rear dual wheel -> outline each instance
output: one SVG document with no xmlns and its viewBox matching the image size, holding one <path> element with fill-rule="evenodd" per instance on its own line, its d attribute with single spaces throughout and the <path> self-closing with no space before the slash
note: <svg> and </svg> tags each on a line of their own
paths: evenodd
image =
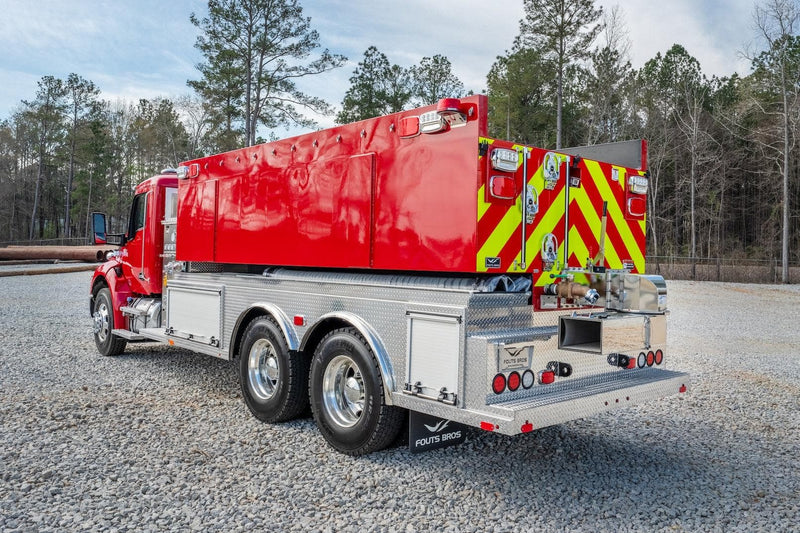
<svg viewBox="0 0 800 533">
<path fill-rule="evenodd" d="M 255 417 L 266 422 L 281 422 L 295 418 L 308 408 L 308 397 L 306 388 L 308 381 L 308 363 L 306 358 L 290 352 L 281 330 L 273 320 L 267 317 L 261 317 L 250 323 L 244 334 L 239 363 L 239 373 L 241 389 L 246 405 Z"/>
<path fill-rule="evenodd" d="M 353 328 L 344 328 L 330 332 L 321 342 L 316 351 L 311 365 L 310 388 L 311 407 L 315 421 L 322 435 L 331 446 L 343 453 L 355 456 L 370 453 L 387 447 L 395 441 L 403 425 L 405 412 L 401 409 L 387 405 L 383 382 L 376 358 L 362 336 Z"/>
<path fill-rule="evenodd" d="M 240 352 L 239 373 L 241 388 L 246 405 L 255 417 L 266 422 L 279 422 L 289 420 L 303 413 L 309 405 L 309 395 L 313 415 L 319 430 L 330 445 L 341 452 L 353 456 L 362 455 L 386 448 L 396 440 L 405 420 L 405 410 L 387 405 L 383 382 L 377 361 L 365 340 L 354 327 L 334 330 L 321 340 L 309 367 L 308 359 L 301 354 L 289 352 L 285 339 L 278 325 L 271 318 L 263 317 L 252 322 L 245 331 Z"/>
</svg>

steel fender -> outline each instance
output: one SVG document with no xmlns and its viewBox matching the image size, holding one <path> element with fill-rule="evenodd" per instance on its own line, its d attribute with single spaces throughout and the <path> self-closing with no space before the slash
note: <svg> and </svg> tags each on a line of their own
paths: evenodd
<svg viewBox="0 0 800 533">
<path fill-rule="evenodd" d="M 243 327 L 247 322 L 246 317 L 252 316 L 253 310 L 260 310 L 272 316 L 280 328 L 286 341 L 290 351 L 295 351 L 299 350 L 299 341 L 297 333 L 292 322 L 289 318 L 279 307 L 274 304 L 265 302 L 255 302 L 243 312 L 238 317 L 230 339 L 237 339 Z M 237 347 L 237 342 L 229 342 L 229 359 L 233 361 Z"/>
<path fill-rule="evenodd" d="M 360 317 L 354 314 L 346 312 L 333 312 L 321 316 L 312 327 L 311 326 L 304 336 L 300 346 L 300 350 L 305 350 L 308 340 L 313 338 L 315 332 L 318 328 L 329 320 L 333 319 L 339 322 L 345 322 L 358 330 L 367 342 L 378 362 L 383 381 L 386 403 L 390 405 L 393 405 L 392 392 L 395 390 L 393 369 L 386 349 L 377 332 L 370 324 Z"/>
</svg>

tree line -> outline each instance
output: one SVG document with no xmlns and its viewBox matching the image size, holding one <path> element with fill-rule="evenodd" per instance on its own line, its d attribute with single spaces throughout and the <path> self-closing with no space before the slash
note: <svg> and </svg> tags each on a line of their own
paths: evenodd
<svg viewBox="0 0 800 533">
<path fill-rule="evenodd" d="M 586 145 L 645 137 L 649 142 L 648 252 L 654 256 L 729 257 L 781 260 L 784 281 L 788 281 L 788 265 L 800 262 L 800 189 L 796 143 L 800 114 L 800 11 L 797 0 L 766 0 L 754 5 L 754 28 L 760 47 L 749 54 L 750 73 L 707 77 L 697 59 L 678 43 L 636 69 L 631 66 L 627 24 L 619 7 L 605 12 L 591 0 L 523 0 L 524 14 L 514 44 L 490 66 L 484 90 L 490 98 L 489 135 L 548 148 Z M 203 56 L 196 79 L 187 82 L 194 94 L 177 98 L 143 99 L 136 103 L 103 101 L 95 83 L 73 73 L 63 80 L 44 75 L 34 96 L 0 123 L 0 242 L 87 237 L 89 213 L 102 210 L 115 219 L 125 218 L 134 185 L 161 169 L 195 157 L 264 142 L 259 133 L 286 126 L 317 127 L 307 112 L 333 116 L 341 124 L 469 94 L 445 55 L 425 56 L 418 65 L 398 66 L 374 46 L 367 47 L 338 108 L 297 88 L 297 81 L 342 67 L 347 59 L 324 48 L 297 0 L 209 0 L 207 13 L 189 17 L 199 31 L 196 46 Z"/>
</svg>

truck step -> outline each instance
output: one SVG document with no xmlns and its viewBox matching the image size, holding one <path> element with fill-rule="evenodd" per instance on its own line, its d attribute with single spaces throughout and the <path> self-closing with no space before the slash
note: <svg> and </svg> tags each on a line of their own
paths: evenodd
<svg viewBox="0 0 800 533">
<path fill-rule="evenodd" d="M 113 329 L 112 334 L 116 336 L 124 339 L 129 342 L 139 342 L 148 341 L 148 339 L 142 335 L 136 333 L 129 330 L 121 329 Z"/>
<path fill-rule="evenodd" d="M 119 309 L 124 315 L 133 316 L 147 316 L 147 310 L 140 309 L 133 307 L 127 306 L 123 306 Z"/>
<path fill-rule="evenodd" d="M 639 403 L 643 400 L 667 395 L 658 393 L 660 389 L 665 388 L 672 394 L 677 393 L 680 386 L 689 384 L 689 374 L 662 369 L 645 369 L 632 372 L 615 372 L 613 376 L 604 375 L 581 379 L 560 387 L 556 386 L 551 390 L 543 389 L 535 395 L 518 398 L 492 404 L 492 407 L 515 412 L 539 408 L 550 405 L 594 399 L 610 395 L 614 396 L 613 402 L 621 405 L 625 403 Z"/>
<path fill-rule="evenodd" d="M 482 339 L 489 343 L 498 344 L 508 344 L 533 340 L 546 340 L 558 334 L 558 326 L 547 326 L 545 327 L 535 327 L 520 329 L 498 330 L 476 332 L 469 335 L 472 337 Z"/>
</svg>

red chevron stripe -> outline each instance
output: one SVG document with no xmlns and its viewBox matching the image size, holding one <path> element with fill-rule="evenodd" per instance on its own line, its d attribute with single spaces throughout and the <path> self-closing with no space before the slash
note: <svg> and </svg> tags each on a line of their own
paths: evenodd
<svg viewBox="0 0 800 533">
<path fill-rule="evenodd" d="M 639 248 L 644 251 L 645 236 L 637 220 L 626 220 L 627 224 Z M 609 182 L 609 187 L 614 194 L 615 200 L 624 214 L 625 210 L 625 192 L 619 185 L 613 182 Z M 592 197 L 600 198 L 598 213 L 602 214 L 602 196 L 596 184 L 592 178 L 581 184 Z M 603 163 L 600 163 L 604 173 L 604 177 L 610 175 L 611 165 Z M 597 206 L 593 200 L 593 206 Z"/>
<path fill-rule="evenodd" d="M 570 210 L 570 227 L 575 229 L 579 234 L 584 245 L 588 250 L 590 254 L 595 254 L 599 248 L 598 236 L 594 235 L 587 221 L 583 212 L 578 208 L 577 204 L 573 204 L 575 208 Z M 584 266 L 587 258 L 583 257 L 580 264 L 569 266 Z M 572 254 L 574 249 L 571 245 L 570 251 Z"/>
</svg>

